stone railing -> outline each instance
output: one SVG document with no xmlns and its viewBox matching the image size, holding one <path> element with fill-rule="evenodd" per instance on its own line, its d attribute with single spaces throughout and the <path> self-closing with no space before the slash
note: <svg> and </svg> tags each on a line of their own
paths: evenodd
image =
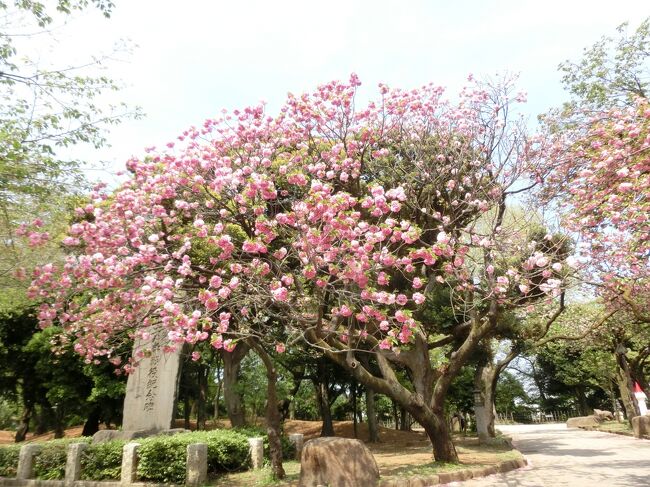
<svg viewBox="0 0 650 487">
<path fill-rule="evenodd" d="M 138 451 L 140 444 L 136 442 L 131 442 L 124 445 L 122 455 L 121 472 L 120 481 L 91 481 L 81 480 L 81 456 L 88 446 L 88 443 L 73 443 L 68 446 L 64 480 L 44 480 L 34 479 L 34 458 L 42 450 L 38 444 L 26 444 L 20 449 L 16 478 L 0 478 L 0 485 L 12 487 L 121 487 L 129 486 L 136 487 L 150 487 L 160 484 L 137 482 Z M 202 443 L 187 445 L 186 468 L 186 486 L 196 487 L 206 484 L 207 479 L 207 444 Z M 252 468 L 257 469 L 262 468 L 264 459 L 263 438 L 250 438 L 249 443 Z M 303 434 L 291 434 L 290 441 L 296 446 L 296 457 L 299 461 L 302 450 L 303 440 Z"/>
</svg>

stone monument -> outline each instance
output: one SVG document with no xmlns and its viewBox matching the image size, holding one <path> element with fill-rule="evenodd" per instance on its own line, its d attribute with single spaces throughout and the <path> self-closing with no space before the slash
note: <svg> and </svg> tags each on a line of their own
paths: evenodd
<svg viewBox="0 0 650 487">
<path fill-rule="evenodd" d="M 161 433 L 166 434 L 174 433 L 181 430 L 172 430 L 179 377 L 181 349 L 166 353 L 163 348 L 168 344 L 167 333 L 164 329 L 151 329 L 149 340 L 137 339 L 134 344 L 134 355 L 143 350 L 151 350 L 150 354 L 139 361 L 138 365 L 128 378 L 123 410 L 122 431 L 102 430 L 95 434 L 94 441 L 99 442 L 117 438 L 127 440 Z"/>
</svg>

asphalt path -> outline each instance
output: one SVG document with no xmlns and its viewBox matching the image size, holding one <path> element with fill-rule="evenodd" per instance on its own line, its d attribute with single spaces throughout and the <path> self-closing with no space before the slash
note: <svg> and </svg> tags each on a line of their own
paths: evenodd
<svg viewBox="0 0 650 487">
<path fill-rule="evenodd" d="M 450 485 L 466 487 L 489 487 L 493 486 L 508 487 L 568 486 L 575 487 L 633 487 L 650 486 L 650 440 L 641 440 L 630 437 L 606 433 L 576 429 L 567 429 L 565 424 L 543 424 L 541 425 L 519 425 L 498 427 L 503 433 L 513 438 L 514 444 L 525 456 L 529 463 L 528 467 L 504 474 L 500 474 L 464 482 L 456 482 Z"/>
</svg>

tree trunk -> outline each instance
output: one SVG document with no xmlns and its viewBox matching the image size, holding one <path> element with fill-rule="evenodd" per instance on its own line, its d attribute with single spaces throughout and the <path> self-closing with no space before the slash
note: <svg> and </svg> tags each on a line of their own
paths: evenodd
<svg viewBox="0 0 650 487">
<path fill-rule="evenodd" d="M 474 385 L 475 391 L 479 393 L 481 403 L 475 405 L 476 422 L 479 438 L 484 437 L 495 437 L 495 417 L 494 412 L 496 384 L 498 380 L 498 367 L 490 361 L 480 365 L 476 368 L 474 380 Z"/>
<path fill-rule="evenodd" d="M 33 411 L 33 405 L 25 405 L 21 417 L 20 423 L 17 429 L 15 436 L 15 442 L 20 442 L 25 441 L 27 434 L 29 430 L 29 425 Z"/>
<path fill-rule="evenodd" d="M 292 372 L 293 378 L 293 384 L 291 389 L 289 392 L 288 397 L 279 402 L 279 407 L 283 420 L 288 418 L 291 419 L 295 419 L 295 398 L 300 388 L 302 381 L 304 377 L 304 369 L 303 372 L 297 374 L 294 372 Z"/>
<path fill-rule="evenodd" d="M 617 370 L 616 378 L 628 422 L 631 424 L 632 418 L 640 415 L 636 397 L 634 396 L 633 389 L 633 383 L 624 349 L 620 343 L 616 350 Z"/>
<path fill-rule="evenodd" d="M 86 437 L 93 436 L 99 429 L 101 413 L 101 408 L 99 405 L 95 405 L 91 410 L 84 425 L 81 436 Z"/>
<path fill-rule="evenodd" d="M 399 430 L 399 417 L 398 413 L 397 404 L 394 399 L 391 399 L 393 416 L 394 422 L 394 426 L 395 430 Z"/>
<path fill-rule="evenodd" d="M 213 413 L 215 423 L 219 418 L 220 413 L 219 410 L 219 403 L 221 392 L 222 385 L 221 381 L 217 381 L 217 388 L 215 393 L 213 405 L 214 405 L 214 413 Z"/>
<path fill-rule="evenodd" d="M 50 415 L 47 413 L 50 411 L 49 406 L 40 405 L 40 407 L 36 408 L 34 412 L 34 421 L 35 423 L 34 434 L 37 435 L 45 434 L 50 428 L 52 423 Z"/>
<path fill-rule="evenodd" d="M 328 385 L 329 384 L 317 381 L 314 381 L 314 385 L 316 392 L 316 397 L 322 423 L 322 426 L 320 436 L 323 437 L 335 436 L 335 434 L 331 413 L 329 398 Z"/>
<path fill-rule="evenodd" d="M 457 452 L 453 444 L 450 430 L 444 414 L 444 408 L 440 408 L 432 409 L 416 405 L 410 412 L 415 420 L 424 428 L 426 433 L 432 444 L 434 457 L 436 461 L 440 461 L 456 463 L 459 461 Z"/>
<path fill-rule="evenodd" d="M 576 397 L 578 401 L 578 406 L 579 412 L 581 416 L 586 416 L 590 414 L 585 391 L 585 387 L 579 385 L 575 387 Z"/>
<path fill-rule="evenodd" d="M 322 347 L 327 357 L 350 372 L 356 381 L 394 399 L 413 416 L 425 430 L 432 443 L 435 461 L 458 462 L 458 458 L 445 417 L 444 404 L 451 381 L 455 378 L 471 353 L 476 347 L 478 341 L 487 331 L 479 327 L 477 331 L 471 330 L 467 339 L 444 370 L 436 374 L 432 373 L 428 347 L 425 340 L 417 354 L 406 351 L 400 357 L 401 362 L 409 368 L 416 391 L 411 391 L 401 384 L 387 357 L 381 353 L 375 354 L 380 376 L 367 369 L 356 360 L 352 349 L 345 355 L 330 349 L 325 341 L 316 336 L 314 332 L 307 334 L 309 340 Z M 415 375 L 426 376 L 428 380 L 420 380 Z M 431 397 L 425 395 L 426 391 L 432 391 Z M 422 384 L 422 389 L 418 390 L 417 384 Z"/>
<path fill-rule="evenodd" d="M 241 362 L 248 352 L 250 348 L 246 343 L 240 342 L 231 353 L 223 350 L 222 355 L 224 366 L 223 371 L 223 384 L 224 398 L 227 411 L 232 427 L 240 427 L 245 425 L 245 416 L 241 398 L 239 391 L 237 390 L 238 378 Z"/>
<path fill-rule="evenodd" d="M 184 428 L 187 430 L 191 430 L 191 417 L 190 415 L 191 411 L 190 404 L 190 400 L 189 396 L 186 390 L 186 394 L 184 396 Z"/>
<path fill-rule="evenodd" d="M 331 408 L 329 394 L 329 386 L 328 375 L 324 359 L 320 358 L 317 364 L 317 371 L 316 376 L 313 381 L 316 392 L 316 397 L 322 422 L 322 426 L 320 436 L 325 437 L 335 436 L 331 413 Z"/>
<path fill-rule="evenodd" d="M 289 405 L 289 414 L 288 416 L 290 420 L 295 420 L 295 400 L 292 400 L 290 404 Z"/>
<path fill-rule="evenodd" d="M 377 416 L 375 406 L 375 396 L 374 392 L 370 387 L 366 387 L 366 409 L 370 443 L 375 443 L 379 442 L 379 436 L 377 420 Z"/>
<path fill-rule="evenodd" d="M 406 409 L 404 407 L 400 407 L 400 425 L 399 429 L 402 431 L 410 431 L 410 426 Z"/>
<path fill-rule="evenodd" d="M 272 475 L 274 480 L 284 479 L 285 475 L 282 463 L 282 447 L 280 439 L 281 427 L 281 416 L 278 407 L 278 403 L 276 386 L 277 380 L 277 372 L 271 358 L 259 344 L 255 343 L 253 345 L 257 354 L 262 360 L 265 366 L 267 374 L 267 390 L 266 411 L 267 433 L 269 441 Z"/>
<path fill-rule="evenodd" d="M 357 423 L 357 403 L 356 384 L 352 382 L 351 387 L 352 402 L 353 412 L 353 428 L 354 438 L 358 438 Z"/>
<path fill-rule="evenodd" d="M 65 435 L 63 418 L 65 417 L 62 405 L 54 408 L 54 417 L 55 421 L 54 430 L 54 438 L 57 439 L 63 438 Z"/>
<path fill-rule="evenodd" d="M 198 385 L 197 408 L 197 430 L 206 430 L 206 422 L 207 416 L 206 412 L 208 389 L 208 378 L 210 371 L 210 366 L 202 365 L 198 367 L 197 373 Z"/>
</svg>

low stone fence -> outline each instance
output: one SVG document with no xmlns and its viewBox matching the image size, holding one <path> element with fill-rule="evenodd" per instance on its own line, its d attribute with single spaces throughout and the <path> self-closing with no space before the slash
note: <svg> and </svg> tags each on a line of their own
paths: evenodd
<svg viewBox="0 0 650 487">
<path fill-rule="evenodd" d="M 441 472 L 437 474 L 422 476 L 417 476 L 401 479 L 384 479 L 379 482 L 379 487 L 428 487 L 436 485 L 446 485 L 455 482 L 466 481 L 472 479 L 476 479 L 499 473 L 505 473 L 522 468 L 526 467 L 528 464 L 527 460 L 522 458 L 499 462 L 498 464 L 486 467 L 478 467 L 446 472 Z"/>
<path fill-rule="evenodd" d="M 124 445 L 122 453 L 121 474 L 119 481 L 98 481 L 80 480 L 81 474 L 81 456 L 88 446 L 88 443 L 73 443 L 68 446 L 64 480 L 46 480 L 34 479 L 34 458 L 42 450 L 38 444 L 26 444 L 20 449 L 16 478 L 6 478 L 0 477 L 0 485 L 11 487 L 147 487 L 164 486 L 168 487 L 172 484 L 160 484 L 137 482 L 138 449 L 140 444 L 136 442 L 131 442 Z M 207 444 L 202 443 L 187 445 L 186 470 L 186 486 L 197 487 L 206 483 L 208 462 Z M 263 438 L 250 438 L 249 443 L 252 468 L 257 469 L 262 468 L 264 459 Z M 296 447 L 296 459 L 300 459 L 304 439 L 302 434 L 291 434 L 290 440 Z"/>
</svg>

